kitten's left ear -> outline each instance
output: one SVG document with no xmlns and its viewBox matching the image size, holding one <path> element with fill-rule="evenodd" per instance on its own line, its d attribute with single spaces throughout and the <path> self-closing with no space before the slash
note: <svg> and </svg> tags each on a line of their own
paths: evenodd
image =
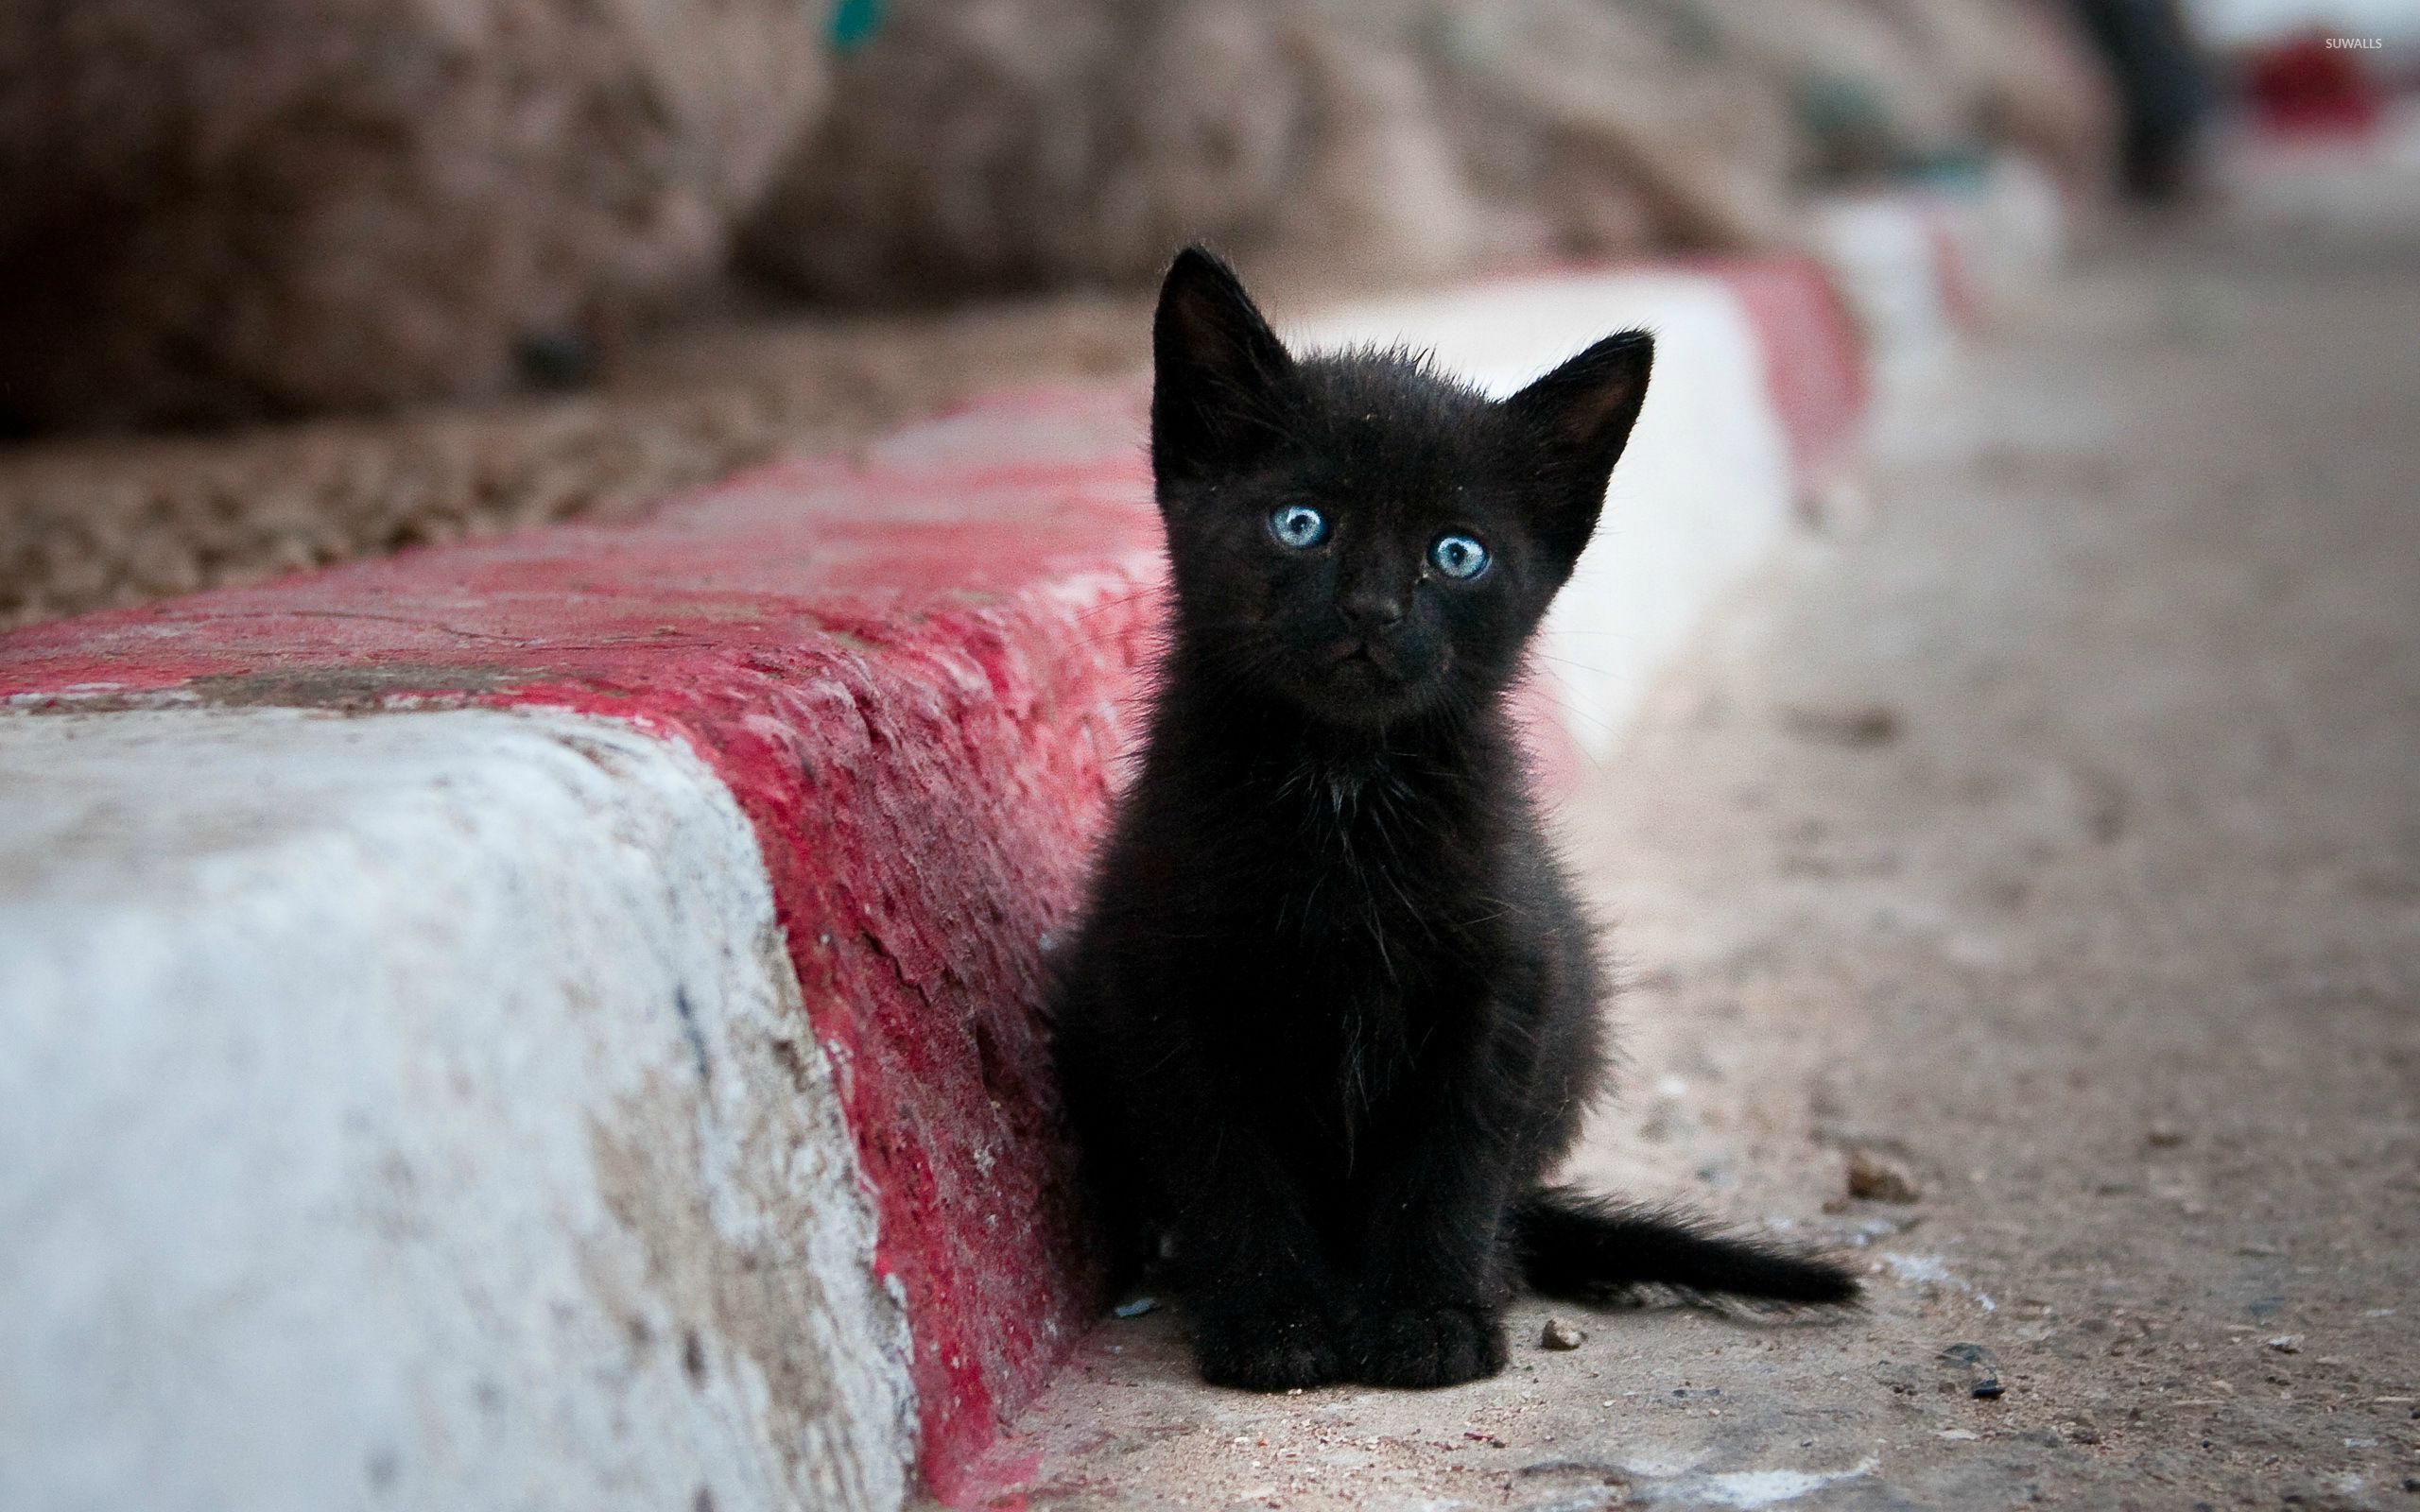
<svg viewBox="0 0 2420 1512">
<path fill-rule="evenodd" d="M 1181 251 L 1165 277 L 1153 323 L 1154 384 L 1151 409 L 1152 456 L 1160 481 L 1234 471 L 1250 464 L 1277 434 L 1273 402 L 1296 366 L 1230 266 L 1198 245 Z"/>
<path fill-rule="evenodd" d="M 1625 448 L 1646 396 L 1653 354 L 1653 338 L 1648 332 L 1634 330 L 1608 336 L 1500 403 L 1528 428 L 1532 443 L 1539 446 L 1557 494 L 1546 504 L 1547 517 L 1537 522 L 1546 541 L 1568 562 L 1576 559 L 1594 530 L 1613 468 Z"/>
</svg>

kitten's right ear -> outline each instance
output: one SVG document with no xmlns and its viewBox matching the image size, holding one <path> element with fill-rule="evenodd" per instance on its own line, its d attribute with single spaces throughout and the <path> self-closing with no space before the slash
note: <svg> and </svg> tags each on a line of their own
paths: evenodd
<svg viewBox="0 0 2420 1512">
<path fill-rule="evenodd" d="M 1181 251 L 1163 281 L 1153 326 L 1154 385 L 1151 410 L 1152 459 L 1156 474 L 1164 479 L 1229 471 L 1248 464 L 1277 438 L 1277 395 L 1293 372 L 1295 363 L 1226 264 L 1197 245 Z"/>
<path fill-rule="evenodd" d="M 1529 428 L 1559 490 L 1544 499 L 1536 524 L 1542 538 L 1567 566 L 1576 561 L 1597 525 L 1612 470 L 1625 449 L 1644 402 L 1653 360 L 1653 338 L 1648 332 L 1634 330 L 1605 337 L 1501 403 Z"/>
</svg>

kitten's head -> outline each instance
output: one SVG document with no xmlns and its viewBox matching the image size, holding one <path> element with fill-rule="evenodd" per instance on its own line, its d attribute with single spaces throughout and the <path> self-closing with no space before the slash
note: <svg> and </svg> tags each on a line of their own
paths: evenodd
<svg viewBox="0 0 2420 1512">
<path fill-rule="evenodd" d="M 1173 569 L 1179 635 L 1190 666 L 1236 690 L 1273 694 L 1329 724 L 1374 729 L 1488 700 L 1514 679 L 1524 645 L 1592 534 L 1613 465 L 1623 450 L 1646 392 L 1653 344 L 1642 331 L 1611 335 L 1506 400 L 1495 401 L 1403 352 L 1353 352 L 1298 359 L 1283 347 L 1229 268 L 1198 248 L 1182 253 L 1166 278 L 1155 318 L 1151 454 Z"/>
</svg>

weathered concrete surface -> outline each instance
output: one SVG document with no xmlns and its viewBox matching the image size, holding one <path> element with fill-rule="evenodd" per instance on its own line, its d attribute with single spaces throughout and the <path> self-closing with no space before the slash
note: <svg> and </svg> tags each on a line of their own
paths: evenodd
<svg viewBox="0 0 2420 1512">
<path fill-rule="evenodd" d="M 1572 847 L 1618 928 L 1631 1068 L 1579 1165 L 1582 1177 L 1854 1246 L 1873 1259 L 1870 1309 L 1830 1325 L 1762 1326 L 1688 1311 L 1564 1314 L 1590 1334 L 1574 1352 L 1519 1349 L 1505 1378 L 1428 1395 L 1328 1390 L 1268 1400 L 1195 1385 L 1165 1310 L 1104 1327 L 987 1467 L 1002 1505 L 1587 1509 L 1615 1504 L 1827 1507 L 2408 1507 L 2420 1471 L 2420 629 L 2419 193 L 2360 175 L 2359 236 L 2247 204 L 2153 240 L 2121 242 L 1881 439 L 1876 523 L 1857 536 L 1804 537 L 1651 697 L 1634 735 L 1572 803 Z M 1845 1166 L 1859 1147 L 1903 1168 L 1921 1194 L 1910 1205 L 1846 1198 Z M 2006 1394 L 1978 1400 L 1956 1344 L 1993 1350 Z M 1547 1309 L 1517 1309 L 1515 1336 L 1534 1340 Z M 2394 193 L 2405 213 L 2389 235 L 2377 204 Z"/>
<path fill-rule="evenodd" d="M 904 1309 L 876 1279 L 874 1216 L 783 944 L 754 833 L 723 784 L 683 747 L 590 717 L 466 710 L 352 718 L 274 709 L 0 716 L 0 1505 L 27 1512 L 316 1508 L 892 1507 L 904 1492 L 913 1418 Z"/>
</svg>

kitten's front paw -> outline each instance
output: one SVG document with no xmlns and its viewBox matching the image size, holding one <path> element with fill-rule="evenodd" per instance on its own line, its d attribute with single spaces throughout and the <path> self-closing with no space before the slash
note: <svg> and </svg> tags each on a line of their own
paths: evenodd
<svg viewBox="0 0 2420 1512">
<path fill-rule="evenodd" d="M 1378 1306 L 1363 1314 L 1354 1326 L 1348 1347 L 1354 1379 L 1372 1385 L 1416 1388 L 1442 1386 L 1496 1374 L 1507 1362 L 1507 1346 L 1501 1322 L 1493 1312 L 1475 1307 L 1453 1305 Z"/>
<path fill-rule="evenodd" d="M 1342 1361 L 1329 1321 L 1308 1310 L 1276 1309 L 1267 1311 L 1225 1312 L 1195 1317 L 1191 1331 L 1194 1354 L 1202 1378 L 1213 1384 L 1272 1392 L 1328 1383 L 1342 1378 Z"/>
</svg>

